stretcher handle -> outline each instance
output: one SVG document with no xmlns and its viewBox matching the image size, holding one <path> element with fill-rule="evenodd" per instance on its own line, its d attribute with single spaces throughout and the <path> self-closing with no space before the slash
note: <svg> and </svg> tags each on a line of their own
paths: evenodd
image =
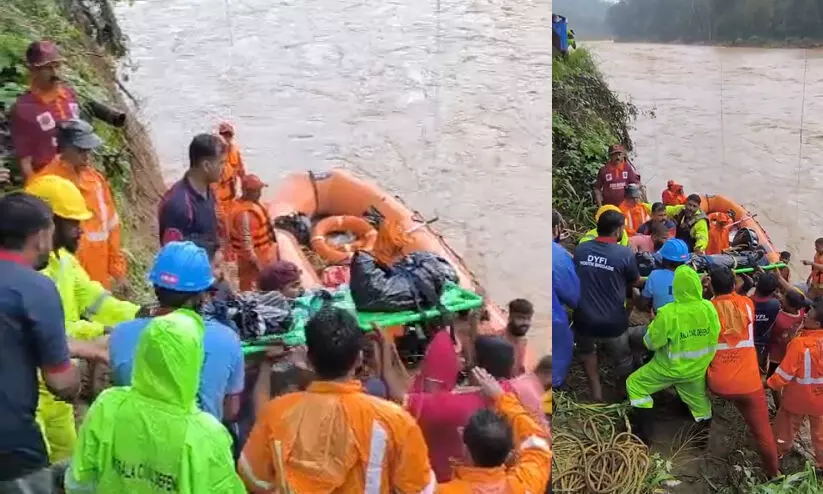
<svg viewBox="0 0 823 494">
<path fill-rule="evenodd" d="M 772 270 L 787 267 L 786 263 L 777 263 L 765 266 L 759 267 L 764 270 Z M 732 271 L 736 274 L 744 274 L 754 272 L 756 268 L 739 268 Z"/>
</svg>

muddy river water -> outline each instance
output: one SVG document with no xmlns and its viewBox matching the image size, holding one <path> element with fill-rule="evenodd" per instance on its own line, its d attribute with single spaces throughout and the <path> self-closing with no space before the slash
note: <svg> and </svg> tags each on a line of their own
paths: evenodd
<svg viewBox="0 0 823 494">
<path fill-rule="evenodd" d="M 441 218 L 437 225 L 483 280 L 490 295 L 501 304 L 517 296 L 533 299 L 542 319 L 533 336 L 539 352 L 549 348 L 550 262 L 550 0 L 527 0 L 514 3 L 494 0 L 138 0 L 119 4 L 119 17 L 131 43 L 128 89 L 140 100 L 140 116 L 149 126 L 168 181 L 177 177 L 185 170 L 187 142 L 198 132 L 213 130 L 220 118 L 234 121 L 248 168 L 274 185 L 285 173 L 343 165 L 382 184 L 387 190 L 401 195 L 425 216 Z"/>
<path fill-rule="evenodd" d="M 815 238 L 823 236 L 823 209 L 820 204 L 823 187 L 823 168 L 819 162 L 823 153 L 823 50 L 762 49 L 596 42 L 590 44 L 614 90 L 633 101 L 645 115 L 641 115 L 632 134 L 637 152 L 634 162 L 639 167 L 650 194 L 657 199 L 669 178 L 682 182 L 687 192 L 724 194 L 734 198 L 755 213 L 777 247 L 792 252 L 796 276 L 805 278 L 809 271 L 798 262 L 813 255 Z"/>
</svg>

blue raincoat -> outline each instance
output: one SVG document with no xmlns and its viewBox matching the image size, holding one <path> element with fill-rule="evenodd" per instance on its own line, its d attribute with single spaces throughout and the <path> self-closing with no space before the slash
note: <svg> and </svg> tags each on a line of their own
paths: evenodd
<svg viewBox="0 0 823 494">
<path fill-rule="evenodd" d="M 572 257 L 559 243 L 553 241 L 552 252 L 552 349 L 553 356 L 552 387 L 560 387 L 564 381 L 573 356 L 574 338 L 569 323 L 566 307 L 576 308 L 580 294 L 580 282 L 576 273 Z"/>
</svg>

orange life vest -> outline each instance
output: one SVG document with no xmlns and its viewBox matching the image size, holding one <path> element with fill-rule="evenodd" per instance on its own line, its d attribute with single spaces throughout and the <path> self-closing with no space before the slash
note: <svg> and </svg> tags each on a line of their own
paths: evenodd
<svg viewBox="0 0 823 494">
<path fill-rule="evenodd" d="M 650 219 L 649 211 L 644 203 L 638 201 L 633 206 L 629 204 L 629 202 L 624 200 L 620 205 L 620 209 L 625 217 L 625 226 L 627 235 L 632 236 L 636 234 L 638 228 Z"/>
<path fill-rule="evenodd" d="M 708 369 L 707 375 L 709 387 L 713 392 L 724 395 L 748 394 L 763 388 L 754 343 L 754 303 L 747 297 L 734 293 L 716 296 L 712 301 L 717 311 L 721 328 L 716 353 Z"/>
<path fill-rule="evenodd" d="M 726 213 L 720 212 L 716 212 L 708 214 L 709 232 L 708 245 L 705 252 L 707 255 L 720 254 L 725 250 L 729 249 L 730 245 L 729 237 L 732 223 L 731 219 Z"/>
<path fill-rule="evenodd" d="M 684 205 L 687 201 L 687 197 L 681 192 L 677 193 L 669 189 L 667 189 L 662 192 L 662 202 L 667 206 Z"/>
<path fill-rule="evenodd" d="M 810 276 L 810 287 L 818 287 L 823 286 L 823 271 L 818 271 L 813 268 Z M 823 264 L 823 254 L 815 254 L 814 259 L 814 264 Z"/>
<path fill-rule="evenodd" d="M 258 203 L 249 201 L 238 201 L 232 210 L 230 236 L 230 244 L 234 252 L 241 257 L 245 257 L 247 253 L 243 230 L 243 223 L 246 212 L 250 213 L 249 229 L 253 248 L 259 260 L 264 261 L 272 260 L 275 253 L 276 239 L 271 221 L 265 208 Z"/>
<path fill-rule="evenodd" d="M 238 178 L 242 178 L 245 174 L 245 172 L 238 148 L 234 142 L 228 144 L 227 157 L 225 165 L 222 170 L 220 179 L 214 187 L 214 192 L 219 203 L 224 206 L 225 213 L 229 213 L 228 209 L 224 205 L 233 201 L 236 196 L 236 183 Z"/>
</svg>

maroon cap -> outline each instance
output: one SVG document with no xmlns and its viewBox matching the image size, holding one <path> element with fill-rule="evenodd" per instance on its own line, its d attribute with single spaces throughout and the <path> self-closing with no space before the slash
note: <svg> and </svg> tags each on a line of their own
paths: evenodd
<svg viewBox="0 0 823 494">
<path fill-rule="evenodd" d="M 277 291 L 300 279 L 301 273 L 299 268 L 294 264 L 288 261 L 281 260 L 273 263 L 265 267 L 260 274 L 258 278 L 258 289 L 262 291 Z"/>
<path fill-rule="evenodd" d="M 26 51 L 26 62 L 31 67 L 38 67 L 46 65 L 50 63 L 61 62 L 65 60 L 61 55 L 56 44 L 50 41 L 37 41 L 30 44 Z"/>
</svg>

